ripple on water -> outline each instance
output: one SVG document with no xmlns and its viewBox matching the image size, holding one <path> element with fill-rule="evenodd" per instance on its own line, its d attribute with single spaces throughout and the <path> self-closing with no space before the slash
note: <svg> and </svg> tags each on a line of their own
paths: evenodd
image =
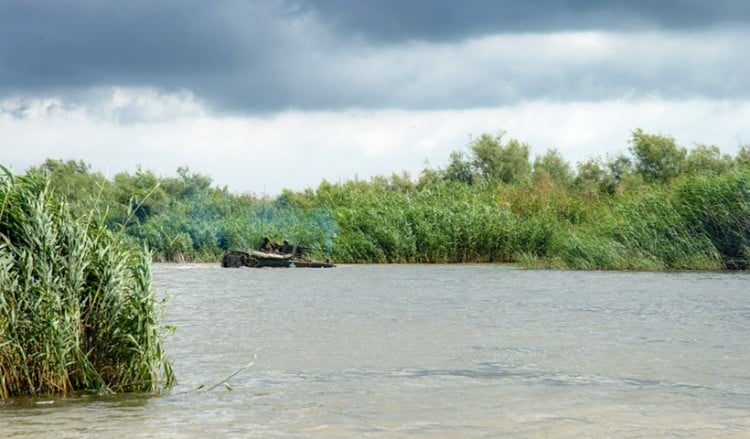
<svg viewBox="0 0 750 439">
<path fill-rule="evenodd" d="M 216 264 L 155 264 L 154 279 L 157 290 L 171 297 L 165 319 L 179 329 L 166 346 L 181 384 L 169 395 L 156 397 L 128 396 L 93 398 L 18 400 L 0 405 L 0 429 L 3 437 L 290 437 L 742 437 L 750 431 L 750 346 L 745 342 L 750 325 L 750 276 L 718 273 L 635 273 L 539 271 L 489 265 L 344 266 L 329 270 L 220 269 Z M 255 364 L 222 384 L 224 380 L 257 356 Z"/>
</svg>

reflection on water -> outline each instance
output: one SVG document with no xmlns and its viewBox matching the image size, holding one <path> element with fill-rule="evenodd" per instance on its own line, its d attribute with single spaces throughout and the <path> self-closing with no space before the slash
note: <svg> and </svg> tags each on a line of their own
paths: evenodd
<svg viewBox="0 0 750 439">
<path fill-rule="evenodd" d="M 536 271 L 489 265 L 382 265 L 344 266 L 333 269 L 222 269 L 215 265 L 158 265 L 154 267 L 155 286 L 172 297 L 166 318 L 180 328 L 167 344 L 180 384 L 166 396 L 133 395 L 60 399 L 22 399 L 0 404 L 0 431 L 3 437 L 192 437 L 215 436 L 246 437 L 582 437 L 748 437 L 750 430 L 750 350 L 746 337 L 750 329 L 750 275 L 739 273 L 633 273 Z M 222 382 L 255 358 L 253 366 Z"/>
</svg>

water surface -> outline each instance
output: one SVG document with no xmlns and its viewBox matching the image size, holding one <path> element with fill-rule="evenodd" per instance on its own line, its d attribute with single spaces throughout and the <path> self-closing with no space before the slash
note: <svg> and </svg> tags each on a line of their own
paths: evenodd
<svg viewBox="0 0 750 439">
<path fill-rule="evenodd" d="M 750 427 L 750 275 L 742 273 L 645 273 L 538 271 L 491 265 L 377 265 L 343 266 L 332 269 L 223 269 L 214 264 L 154 265 L 154 287 L 172 296 L 165 319 L 179 328 L 166 345 L 180 383 L 168 395 L 16 400 L 0 406 L 0 432 L 3 437 L 473 437 L 749 437 Z"/>
</svg>

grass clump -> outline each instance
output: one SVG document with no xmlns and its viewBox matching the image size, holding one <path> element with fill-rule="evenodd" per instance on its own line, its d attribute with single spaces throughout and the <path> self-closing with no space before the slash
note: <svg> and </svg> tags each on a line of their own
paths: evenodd
<svg viewBox="0 0 750 439">
<path fill-rule="evenodd" d="M 38 174 L 16 177 L 3 167 L 0 176 L 0 399 L 22 395 L 69 394 L 81 391 L 104 393 L 134 391 L 155 391 L 175 383 L 172 369 L 162 350 L 162 342 L 172 329 L 160 324 L 163 308 L 151 288 L 150 256 L 146 250 L 132 245 L 122 235 L 110 232 L 93 212 L 77 216 L 65 202 L 51 194 L 48 177 Z"/>
</svg>

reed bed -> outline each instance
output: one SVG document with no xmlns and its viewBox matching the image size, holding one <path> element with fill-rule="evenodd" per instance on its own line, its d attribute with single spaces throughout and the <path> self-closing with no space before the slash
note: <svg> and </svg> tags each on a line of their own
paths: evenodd
<svg viewBox="0 0 750 439">
<path fill-rule="evenodd" d="M 731 269 L 750 269 L 750 168 L 735 170 L 724 175 L 708 174 L 685 180 L 678 185 L 675 191 L 676 202 L 692 233 L 704 235 L 716 249 L 724 265 Z"/>
<path fill-rule="evenodd" d="M 438 184 L 427 190 L 384 191 L 363 185 L 335 185 L 317 193 L 315 202 L 325 204 L 334 214 L 338 230 L 334 240 L 333 255 L 336 261 L 357 263 L 380 262 L 416 262 L 439 263 L 474 262 L 511 262 L 530 267 L 549 267 L 569 269 L 644 270 L 712 270 L 748 268 L 750 253 L 750 170 L 739 170 L 721 175 L 689 176 L 670 185 L 649 185 L 615 194 L 604 194 L 541 182 L 531 182 L 512 185 L 468 185 L 453 183 Z"/>
<path fill-rule="evenodd" d="M 210 178 L 178 170 L 179 179 L 159 179 L 149 172 L 116 178 L 109 190 L 90 198 L 111 206 L 109 226 L 147 245 L 158 261 L 218 261 L 227 250 L 246 250 L 258 246 L 265 235 L 280 243 L 284 239 L 311 248 L 311 257 L 331 259 L 341 263 L 415 263 L 509 262 L 531 267 L 634 270 L 705 270 L 750 268 L 750 149 L 743 145 L 735 159 L 713 154 L 712 149 L 698 148 L 685 158 L 677 154 L 661 176 L 648 171 L 667 153 L 676 149 L 673 139 L 661 136 L 645 136 L 638 129 L 633 135 L 634 145 L 665 149 L 665 154 L 644 154 L 634 146 L 632 159 L 624 155 L 605 161 L 598 159 L 580 163 L 575 175 L 561 158 L 551 154 L 547 162 L 535 161 L 532 175 L 520 161 L 516 178 L 499 178 L 485 159 L 497 156 L 480 154 L 472 147 L 469 155 L 457 154 L 447 168 L 426 169 L 415 182 L 406 174 L 333 184 L 323 181 L 316 190 L 289 191 L 273 199 L 247 194 L 236 196 L 224 189 L 210 188 Z M 50 163 L 49 167 L 61 173 L 56 189 L 83 207 L 92 204 L 83 196 L 71 197 L 69 187 L 99 187 L 95 183 L 105 181 L 101 176 L 87 174 L 81 163 Z M 485 144 L 505 155 L 510 144 Z M 161 194 L 145 200 L 145 193 Z M 136 209 L 135 218 L 124 213 Z"/>
<path fill-rule="evenodd" d="M 158 300 L 151 286 L 150 255 L 146 250 L 126 241 L 124 235 L 113 233 L 104 226 L 95 211 L 76 215 L 65 202 L 50 193 L 48 177 L 36 174 L 17 177 L 4 168 L 0 179 L 0 399 L 23 395 L 69 395 L 80 391 L 100 393 L 139 391 L 158 391 L 175 383 L 171 365 L 162 349 L 163 340 L 173 329 L 160 323 L 165 303 Z"/>
</svg>

